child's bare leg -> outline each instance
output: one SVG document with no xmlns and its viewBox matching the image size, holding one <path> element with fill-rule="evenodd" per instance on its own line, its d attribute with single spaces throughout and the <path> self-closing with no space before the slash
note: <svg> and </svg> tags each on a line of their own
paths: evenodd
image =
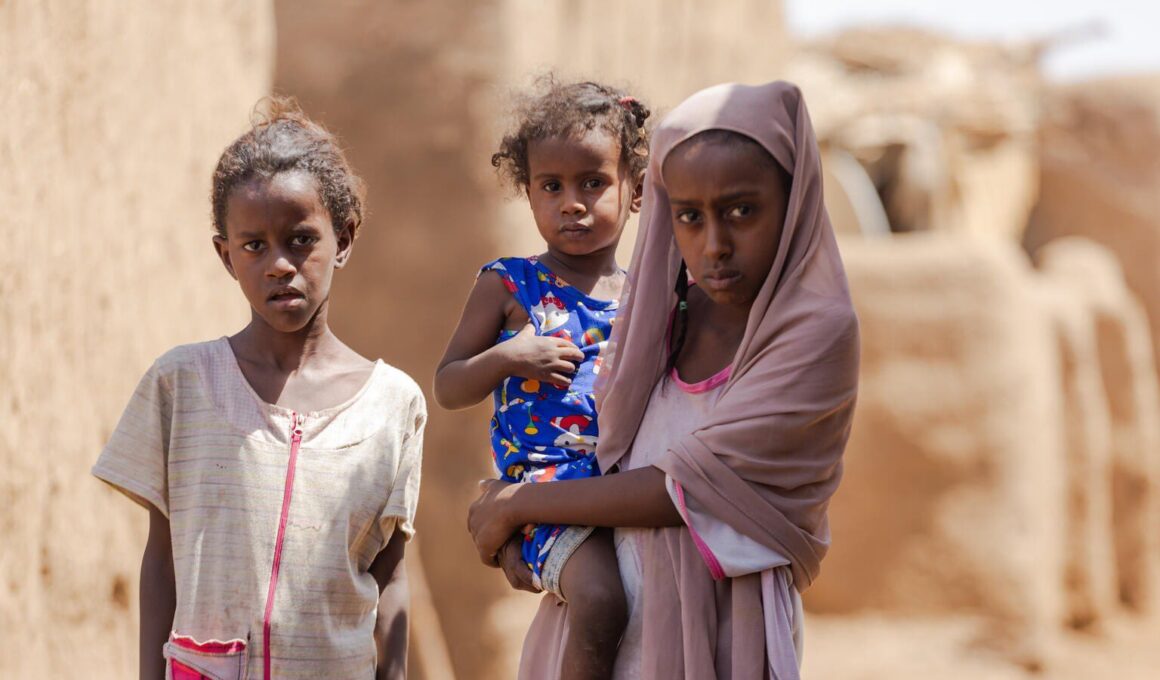
<svg viewBox="0 0 1160 680">
<path fill-rule="evenodd" d="M 568 604 L 568 635 L 564 645 L 561 680 L 606 680 L 611 677 L 619 643 L 627 622 L 627 601 L 620 577 L 611 530 L 598 528 L 575 551 L 564 565 L 560 574 L 559 588 Z"/>
</svg>

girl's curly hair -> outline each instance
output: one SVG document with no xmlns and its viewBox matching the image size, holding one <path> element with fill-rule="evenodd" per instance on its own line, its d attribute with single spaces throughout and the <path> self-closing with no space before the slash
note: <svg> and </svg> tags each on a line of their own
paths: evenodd
<svg viewBox="0 0 1160 680">
<path fill-rule="evenodd" d="M 492 155 L 491 162 L 502 178 L 507 180 L 516 191 L 526 190 L 529 182 L 528 147 L 531 141 L 549 138 L 565 137 L 593 130 L 599 125 L 619 141 L 621 162 L 626 164 L 634 177 L 642 176 L 648 161 L 648 131 L 645 123 L 651 112 L 643 103 L 621 90 L 595 82 L 560 83 L 553 75 L 539 78 L 533 91 L 518 98 L 514 116 L 516 123 L 513 130 L 503 137 L 498 151 Z"/>
<path fill-rule="evenodd" d="M 297 171 L 307 172 L 315 178 L 322 203 L 328 211 L 336 231 L 349 224 L 354 237 L 362 223 L 365 209 L 365 184 L 352 169 L 335 137 L 321 125 L 309 119 L 293 98 L 274 96 L 264 98 L 256 105 L 251 129 L 236 140 L 222 153 L 213 175 L 211 196 L 213 225 L 218 235 L 226 237 L 226 218 L 229 196 L 236 187 L 256 177 L 270 178 L 282 172 Z"/>
</svg>

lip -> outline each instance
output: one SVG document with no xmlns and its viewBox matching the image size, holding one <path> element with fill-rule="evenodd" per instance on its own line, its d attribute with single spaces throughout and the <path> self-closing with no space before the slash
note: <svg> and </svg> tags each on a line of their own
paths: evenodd
<svg viewBox="0 0 1160 680">
<path fill-rule="evenodd" d="M 586 235 L 592 232 L 591 227 L 580 223 L 568 223 L 560 226 L 559 231 L 562 234 L 573 237 Z"/>
<path fill-rule="evenodd" d="M 713 290 L 725 290 L 734 286 L 742 279 L 741 272 L 734 270 L 719 270 L 705 273 L 698 283 Z"/>
<path fill-rule="evenodd" d="M 267 303 L 274 305 L 275 307 L 287 309 L 306 304 L 306 295 L 294 287 L 285 286 L 277 289 L 271 292 L 267 298 Z"/>
</svg>

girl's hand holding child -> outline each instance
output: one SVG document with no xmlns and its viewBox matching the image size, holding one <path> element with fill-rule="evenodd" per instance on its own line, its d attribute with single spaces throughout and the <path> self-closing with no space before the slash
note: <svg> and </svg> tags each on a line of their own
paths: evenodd
<svg viewBox="0 0 1160 680">
<path fill-rule="evenodd" d="M 484 564 L 495 566 L 499 555 L 506 549 L 513 532 L 519 523 L 511 520 L 503 510 L 504 500 L 510 497 L 522 483 L 512 483 L 496 479 L 480 480 L 480 495 L 470 506 L 468 514 L 468 529 L 479 552 L 481 560 Z M 509 581 L 515 580 L 512 574 L 507 574 Z"/>
</svg>

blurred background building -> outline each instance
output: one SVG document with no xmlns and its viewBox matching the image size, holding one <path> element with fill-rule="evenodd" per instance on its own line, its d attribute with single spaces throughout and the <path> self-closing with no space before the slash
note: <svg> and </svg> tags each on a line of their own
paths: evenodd
<svg viewBox="0 0 1160 680">
<path fill-rule="evenodd" d="M 60 678 L 80 660 L 94 677 L 132 678 L 136 664 L 136 587 L 147 518 L 87 473 L 140 374 L 165 348 L 236 331 L 248 317 L 243 301 L 211 253 L 208 190 L 216 155 L 246 127 L 252 104 L 270 90 L 292 95 L 341 137 L 370 188 L 369 216 L 350 267 L 336 279 L 332 316 L 336 332 L 367 356 L 382 356 L 427 386 L 479 265 L 500 254 L 530 254 L 540 246 L 525 203 L 508 197 L 487 163 L 515 90 L 547 70 L 626 85 L 661 114 L 698 88 L 721 81 L 795 80 L 806 92 L 826 163 L 826 194 L 863 326 L 863 383 L 843 484 L 831 507 L 833 548 L 807 600 L 806 678 L 1152 678 L 1160 666 L 1160 389 L 1160 59 L 1139 36 L 1160 20 L 1149 3 L 1071 1 L 1037 14 L 988 0 L 967 13 L 903 0 L 857 3 L 756 0 L 488 0 L 472 2 L 246 0 L 187 5 L 9 0 L 0 9 L 0 295 L 0 631 L 0 677 Z M 449 414 L 432 403 L 417 537 L 408 556 L 416 595 L 411 667 L 415 678 L 509 678 L 536 598 L 509 590 L 498 573 L 479 566 L 463 524 L 477 479 L 488 475 L 487 406 Z"/>
</svg>

